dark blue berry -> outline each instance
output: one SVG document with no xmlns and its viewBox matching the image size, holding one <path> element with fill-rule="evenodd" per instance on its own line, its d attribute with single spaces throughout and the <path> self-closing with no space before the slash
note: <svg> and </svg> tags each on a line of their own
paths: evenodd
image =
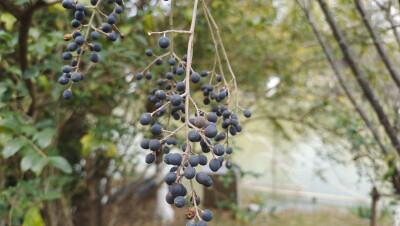
<svg viewBox="0 0 400 226">
<path fill-rule="evenodd" d="M 168 80 L 172 80 L 174 78 L 172 73 L 171 72 L 167 72 L 169 73 L 166 73 L 166 77 Z"/>
<path fill-rule="evenodd" d="M 174 195 L 173 197 L 171 193 L 167 193 L 166 198 L 166 202 L 169 204 L 174 204 Z"/>
<path fill-rule="evenodd" d="M 168 63 L 171 65 L 169 66 L 174 66 L 176 63 L 176 59 L 174 58 L 170 58 L 168 61 Z"/>
<path fill-rule="evenodd" d="M 78 47 L 78 45 L 74 42 L 72 42 L 68 44 L 67 49 L 70 51 L 76 51 Z"/>
<path fill-rule="evenodd" d="M 163 129 L 161 125 L 157 124 L 154 124 L 151 128 L 151 132 L 152 134 L 157 135 L 161 134 Z"/>
<path fill-rule="evenodd" d="M 149 144 L 150 140 L 148 139 L 143 139 L 140 144 L 140 146 L 144 149 L 149 149 Z"/>
<path fill-rule="evenodd" d="M 72 72 L 71 79 L 73 82 L 79 82 L 81 79 L 81 75 L 79 73 L 75 72 L 73 74 Z"/>
<path fill-rule="evenodd" d="M 68 89 L 63 92 L 63 97 L 67 100 L 71 99 L 72 97 L 72 91 Z"/>
<path fill-rule="evenodd" d="M 152 50 L 148 49 L 146 49 L 145 54 L 150 57 L 150 56 L 154 55 L 153 54 Z"/>
<path fill-rule="evenodd" d="M 189 141 L 193 142 L 197 142 L 200 141 L 201 138 L 199 133 L 197 132 L 199 131 L 193 130 L 188 133 L 188 137 Z"/>
<path fill-rule="evenodd" d="M 83 45 L 85 41 L 85 40 L 82 36 L 78 36 L 77 38 L 76 36 L 75 42 L 79 45 Z"/>
<path fill-rule="evenodd" d="M 204 155 L 200 155 L 198 156 L 199 158 L 199 164 L 204 166 L 205 165 L 207 164 L 207 160 L 208 161 L 206 156 Z"/>
<path fill-rule="evenodd" d="M 179 75 L 183 75 L 185 71 L 183 68 L 180 67 L 176 69 L 176 74 Z"/>
<path fill-rule="evenodd" d="M 152 153 L 148 153 L 150 154 L 146 155 L 145 162 L 148 164 L 150 164 L 154 162 L 155 160 L 155 155 Z"/>
<path fill-rule="evenodd" d="M 180 165 L 182 161 L 182 156 L 178 153 L 172 153 L 174 154 L 170 154 L 169 159 L 170 164 L 175 165 Z"/>
<path fill-rule="evenodd" d="M 162 65 L 163 61 L 159 58 L 157 58 L 155 64 L 159 66 L 160 65 Z"/>
<path fill-rule="evenodd" d="M 158 41 L 160 47 L 163 48 L 168 48 L 168 47 L 170 43 L 169 39 L 167 37 L 163 36 L 164 37 L 160 37 Z"/>
<path fill-rule="evenodd" d="M 100 36 L 99 32 L 95 31 L 94 30 L 91 34 L 91 37 L 93 40 L 97 40 L 101 37 Z"/>
<path fill-rule="evenodd" d="M 81 24 L 79 20 L 75 19 L 74 18 L 71 22 L 71 26 L 75 28 L 78 28 Z"/>
<path fill-rule="evenodd" d="M 102 48 L 101 44 L 97 43 L 94 43 L 93 46 L 93 50 L 97 52 L 101 52 Z"/>
<path fill-rule="evenodd" d="M 204 221 L 202 220 L 198 222 L 196 226 L 207 226 L 207 223 Z"/>
<path fill-rule="evenodd" d="M 70 66 L 66 65 L 62 67 L 62 72 L 66 73 L 70 73 L 72 69 L 71 68 Z"/>
<path fill-rule="evenodd" d="M 205 209 L 201 217 L 203 220 L 208 222 L 212 220 L 213 216 L 212 212 L 210 210 L 206 209 L 206 211 Z"/>
<path fill-rule="evenodd" d="M 182 196 L 177 196 L 174 200 L 174 205 L 179 208 L 183 207 L 183 205 L 184 207 L 186 203 L 186 199 Z"/>
<path fill-rule="evenodd" d="M 185 168 L 184 172 L 184 176 L 188 179 L 192 179 L 194 178 L 196 174 L 196 170 L 193 167 L 189 166 Z"/>
<path fill-rule="evenodd" d="M 158 90 L 155 92 L 155 96 L 159 99 L 162 100 L 166 98 L 166 94 L 164 90 Z"/>
<path fill-rule="evenodd" d="M 206 127 L 204 131 L 205 136 L 209 138 L 213 138 L 217 135 L 218 131 L 216 127 L 217 126 L 210 125 Z"/>
<path fill-rule="evenodd" d="M 251 111 L 249 109 L 245 109 L 243 112 L 243 113 L 246 118 L 250 118 L 251 116 Z"/>
<path fill-rule="evenodd" d="M 118 6 L 115 8 L 115 12 L 119 14 L 123 13 L 123 8 L 121 6 Z"/>
<path fill-rule="evenodd" d="M 166 146 L 163 148 L 163 153 L 166 154 L 170 153 L 170 148 Z"/>
<path fill-rule="evenodd" d="M 189 159 L 189 162 L 191 166 L 196 167 L 199 163 L 199 157 L 195 155 L 191 155 Z"/>
<path fill-rule="evenodd" d="M 65 52 L 62 54 L 62 58 L 65 60 L 71 60 L 73 56 L 72 55 L 70 52 Z"/>
<path fill-rule="evenodd" d="M 178 82 L 176 86 L 177 91 L 182 91 L 180 92 L 185 91 L 186 86 L 184 82 Z"/>
<path fill-rule="evenodd" d="M 146 79 L 148 80 L 152 79 L 152 73 L 150 72 L 149 71 L 146 75 Z"/>
<path fill-rule="evenodd" d="M 75 3 L 71 0 L 63 0 L 62 2 L 62 6 L 67 9 L 72 9 L 74 4 Z"/>
<path fill-rule="evenodd" d="M 65 76 L 64 75 L 60 77 L 58 81 L 60 83 L 58 84 L 65 85 L 69 83 L 69 79 Z"/>
<path fill-rule="evenodd" d="M 141 80 L 143 78 L 143 74 L 142 73 L 138 73 L 137 75 L 136 73 L 136 78 L 137 80 Z"/>
<path fill-rule="evenodd" d="M 176 180 L 177 178 L 177 174 L 174 172 L 170 172 L 165 176 L 164 181 L 169 185 L 173 184 Z"/>
<path fill-rule="evenodd" d="M 112 32 L 108 34 L 108 40 L 112 41 L 116 41 L 118 39 L 118 35 L 114 32 Z"/>
<path fill-rule="evenodd" d="M 79 11 L 84 11 L 86 7 L 85 6 L 83 3 L 79 3 L 76 5 L 76 9 Z"/>
<path fill-rule="evenodd" d="M 111 31 L 112 27 L 110 24 L 106 23 L 102 25 L 102 31 L 107 33 Z"/>
<path fill-rule="evenodd" d="M 211 161 L 210 159 L 209 165 L 210 169 L 214 172 L 217 172 L 219 170 L 220 166 L 221 166 L 219 161 L 216 159 L 212 159 Z"/>
<path fill-rule="evenodd" d="M 80 31 L 74 31 L 73 35 L 71 36 L 75 39 L 77 38 L 75 37 L 81 36 L 81 35 Z"/>
<path fill-rule="evenodd" d="M 153 151 L 155 151 L 159 150 L 161 145 L 159 140 L 155 139 L 151 139 L 153 140 L 150 140 L 149 145 L 149 149 Z"/>
<path fill-rule="evenodd" d="M 200 78 L 201 78 L 199 74 L 197 72 L 193 72 L 195 73 L 192 73 L 191 77 L 191 81 L 194 83 L 196 83 L 200 82 Z"/>
<path fill-rule="evenodd" d="M 96 53 L 92 53 L 90 56 L 90 60 L 95 63 L 97 63 L 99 60 L 99 58 L 97 54 Z"/>
<path fill-rule="evenodd" d="M 152 118 L 150 113 L 144 113 L 140 116 L 140 120 L 139 120 L 142 125 L 149 125 L 151 122 Z"/>
<path fill-rule="evenodd" d="M 84 19 L 85 15 L 86 14 L 82 11 L 76 11 L 75 14 L 75 19 L 80 21 Z"/>
<path fill-rule="evenodd" d="M 116 23 L 116 17 L 113 15 L 109 15 L 107 18 L 107 23 L 111 24 L 111 25 Z"/>
<path fill-rule="evenodd" d="M 213 148 L 213 153 L 218 156 L 222 156 L 223 155 L 225 151 L 223 145 L 221 144 L 216 144 Z"/>
</svg>

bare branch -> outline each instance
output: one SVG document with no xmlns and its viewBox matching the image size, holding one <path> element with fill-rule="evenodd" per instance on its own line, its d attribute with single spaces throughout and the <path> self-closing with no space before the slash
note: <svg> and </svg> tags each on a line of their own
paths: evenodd
<svg viewBox="0 0 400 226">
<path fill-rule="evenodd" d="M 306 7 L 300 3 L 300 0 L 296 0 L 298 4 L 304 12 L 312 28 L 314 33 L 318 40 L 334 72 L 334 73 L 346 95 L 357 111 L 362 119 L 369 129 L 381 149 L 383 156 L 387 157 L 391 155 L 390 151 L 385 147 L 377 129 L 370 120 L 362 108 L 351 93 L 350 89 L 347 85 L 341 72 L 335 60 L 332 52 L 326 41 L 318 29 L 313 17 L 310 12 L 309 7 Z M 399 193 L 400 190 L 399 172 L 392 159 L 388 163 L 389 167 L 394 167 L 396 173 L 393 175 L 392 180 L 394 186 Z"/>
<path fill-rule="evenodd" d="M 356 7 L 359 12 L 366 27 L 369 32 L 375 46 L 383 63 L 384 63 L 390 75 L 395 82 L 398 88 L 400 89 L 400 76 L 398 72 L 396 70 L 393 65 L 393 63 L 390 59 L 385 49 L 383 42 L 378 33 L 373 27 L 368 15 L 364 7 L 362 2 L 359 0 L 354 0 Z"/>
<path fill-rule="evenodd" d="M 381 124 L 384 128 L 391 141 L 393 146 L 400 155 L 400 142 L 392 124 L 390 122 L 380 103 L 379 102 L 378 98 L 374 93 L 367 79 L 365 71 L 361 68 L 359 63 L 352 49 L 345 38 L 342 32 L 338 26 L 329 9 L 325 1 L 326 0 L 318 0 L 321 8 L 332 31 L 334 36 L 340 47 L 342 52 L 346 59 L 357 81 L 362 89 L 365 96 L 373 108 L 378 117 Z"/>
</svg>

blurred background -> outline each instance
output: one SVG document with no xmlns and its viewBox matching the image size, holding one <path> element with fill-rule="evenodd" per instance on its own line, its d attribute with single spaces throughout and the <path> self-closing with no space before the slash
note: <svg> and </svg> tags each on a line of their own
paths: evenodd
<svg viewBox="0 0 400 226">
<path fill-rule="evenodd" d="M 326 21 L 327 12 L 322 10 L 318 1 L 271 0 L 215 0 L 206 2 L 219 27 L 222 38 L 238 82 L 241 106 L 252 110 L 252 117 L 246 120 L 242 117 L 243 132 L 232 140 L 234 149 L 232 170 L 223 169 L 213 176 L 215 186 L 211 189 L 198 186 L 204 206 L 215 211 L 212 225 L 390 225 L 395 221 L 399 188 L 398 157 L 400 146 L 396 146 L 400 127 L 400 100 L 399 85 L 395 82 L 398 68 L 400 44 L 399 33 L 399 2 L 394 0 L 361 0 L 367 15 L 362 16 L 353 0 L 326 0 L 328 11 L 345 37 L 347 47 L 353 51 L 349 58 L 332 32 L 332 25 Z M 0 225 L 87 225 L 91 226 L 126 225 L 186 225 L 185 210 L 175 208 L 165 203 L 166 186 L 161 182 L 168 169 L 160 156 L 152 166 L 144 162 L 146 152 L 139 145 L 142 138 L 151 136 L 150 132 L 138 123 L 138 118 L 149 106 L 147 96 L 153 88 L 153 84 L 136 81 L 135 75 L 152 61 L 145 55 L 145 49 L 151 49 L 157 54 L 161 53 L 157 43 L 158 36 L 147 36 L 147 30 L 160 31 L 169 29 L 170 1 L 126 0 L 125 13 L 118 20 L 118 26 L 126 37 L 112 44 L 103 40 L 99 63 L 95 66 L 87 60 L 82 64 L 87 78 L 73 87 L 73 100 L 67 101 L 62 98 L 63 86 L 57 83 L 63 63 L 61 57 L 67 45 L 63 37 L 74 30 L 69 24 L 74 14 L 62 7 L 60 1 L 44 0 L 0 0 L 0 151 Z M 193 67 L 199 71 L 212 69 L 214 58 L 213 44 L 203 12 L 199 9 L 195 33 Z M 174 28 L 184 30 L 190 27 L 193 2 L 175 0 L 174 13 Z M 365 78 L 385 115 L 386 122 L 376 115 L 377 108 L 370 105 L 371 97 L 360 82 L 360 75 Z M 175 53 L 185 55 L 187 46 L 187 36 L 176 34 L 174 38 Z M 192 90 L 195 98 L 202 100 L 200 85 Z M 310 17 L 323 40 L 318 39 L 310 24 Z M 326 45 L 333 59 L 330 64 L 322 45 Z M 342 78 L 349 95 L 338 81 L 338 75 Z M 360 111 L 354 110 L 357 105 L 367 119 L 360 117 Z M 47 159 L 42 158 L 37 149 L 47 155 Z M 365 20 L 369 21 L 373 31 L 369 30 Z M 383 52 L 378 51 L 377 43 L 381 44 Z M 160 77 L 161 70 L 152 72 Z M 332 70 L 333 64 L 340 72 Z"/>
</svg>

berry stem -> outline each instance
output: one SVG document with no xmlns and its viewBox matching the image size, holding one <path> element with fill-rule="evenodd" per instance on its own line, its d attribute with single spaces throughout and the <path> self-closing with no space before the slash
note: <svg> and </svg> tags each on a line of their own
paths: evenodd
<svg viewBox="0 0 400 226">
<path fill-rule="evenodd" d="M 219 29 L 213 17 L 208 9 L 205 4 L 204 0 L 200 0 L 202 1 L 202 6 L 206 16 L 208 24 L 210 20 L 216 32 L 215 32 L 217 36 L 219 45 L 220 45 L 222 53 L 223 53 L 225 61 L 227 65 L 229 71 L 232 77 L 232 78 L 234 85 L 235 93 L 236 97 L 234 110 L 235 108 L 236 112 L 237 115 L 237 109 L 239 106 L 238 92 L 236 78 L 234 73 L 230 64 L 229 58 L 228 57 L 220 35 Z M 228 101 L 230 96 L 229 92 L 229 88 L 228 90 Z M 212 32 L 211 32 L 212 34 L 214 33 Z M 217 49 L 216 52 L 218 52 Z"/>
<path fill-rule="evenodd" d="M 143 69 L 142 74 L 144 74 L 152 65 L 156 63 L 157 59 L 161 58 L 161 59 L 166 56 L 170 54 L 170 52 L 168 52 L 164 54 L 156 57 L 157 58 L 153 60 L 147 67 Z"/>
<path fill-rule="evenodd" d="M 191 31 L 183 30 L 168 30 L 157 32 L 153 32 L 155 31 L 148 30 L 148 35 L 158 34 L 162 34 L 163 35 L 167 33 L 176 33 L 191 34 Z"/>
<path fill-rule="evenodd" d="M 194 33 L 196 21 L 197 13 L 198 0 L 195 0 L 194 5 L 191 24 L 190 30 L 190 34 L 188 44 L 187 56 L 186 75 L 185 82 L 186 87 L 185 92 L 186 92 L 185 111 L 185 115 L 186 135 L 186 142 L 189 146 L 188 133 L 189 135 L 189 117 L 190 87 L 190 70 L 192 65 L 193 53 L 193 47 Z M 190 153 L 189 148 L 186 148 L 188 149 L 184 151 Z"/>
<path fill-rule="evenodd" d="M 90 30 L 91 30 L 93 21 L 96 14 L 96 11 L 100 11 L 98 10 L 98 6 L 102 1 L 103 0 L 99 0 L 96 5 L 95 5 L 91 16 L 88 24 L 87 25 L 87 31 L 85 35 L 85 41 L 77 58 L 77 64 L 75 70 L 75 72 L 78 72 L 82 56 L 84 51 L 88 44 L 87 45 L 87 40 L 89 36 Z M 74 83 L 73 81 L 68 89 L 71 90 Z"/>
</svg>

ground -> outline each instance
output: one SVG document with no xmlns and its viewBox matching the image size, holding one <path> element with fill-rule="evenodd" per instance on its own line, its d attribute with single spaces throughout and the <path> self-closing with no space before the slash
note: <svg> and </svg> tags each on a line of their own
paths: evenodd
<svg viewBox="0 0 400 226">
<path fill-rule="evenodd" d="M 258 215 L 256 221 L 252 222 L 247 221 L 242 221 L 233 219 L 233 214 L 225 211 L 214 210 L 216 217 L 209 225 L 212 226 L 242 226 L 246 225 L 269 226 L 341 226 L 343 225 L 348 226 L 369 226 L 369 220 L 360 218 L 360 217 L 346 211 L 335 209 L 327 209 L 316 212 L 304 212 L 296 210 L 288 210 L 275 214 L 275 216 L 265 215 Z M 378 226 L 391 226 L 391 221 L 389 217 L 384 219 L 379 219 L 377 223 Z M 172 225 L 186 225 L 186 220 L 182 218 Z M 160 225 L 160 222 L 146 222 L 145 226 L 156 225 Z"/>
</svg>

